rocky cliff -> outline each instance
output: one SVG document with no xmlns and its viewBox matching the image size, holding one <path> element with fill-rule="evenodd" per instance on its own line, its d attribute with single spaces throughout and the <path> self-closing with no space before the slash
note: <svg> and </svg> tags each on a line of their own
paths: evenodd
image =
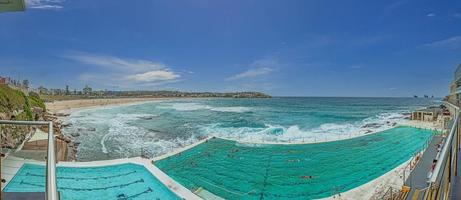
<svg viewBox="0 0 461 200">
<path fill-rule="evenodd" d="M 21 91 L 13 89 L 5 85 L 0 85 L 0 119 L 5 120 L 25 120 L 27 121 L 42 120 L 44 116 L 46 110 L 44 102 L 40 98 L 36 93 L 25 94 Z M 26 138 L 33 132 L 35 127 L 27 126 L 22 126 L 4 125 L 0 127 L 1 133 L 2 143 L 2 147 L 7 148 L 16 148 L 23 143 Z"/>
</svg>

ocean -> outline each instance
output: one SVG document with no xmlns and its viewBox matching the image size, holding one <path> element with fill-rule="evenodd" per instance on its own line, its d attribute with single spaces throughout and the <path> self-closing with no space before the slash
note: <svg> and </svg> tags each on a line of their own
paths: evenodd
<svg viewBox="0 0 461 200">
<path fill-rule="evenodd" d="M 413 110 L 427 106 L 440 104 L 440 99 L 404 98 L 377 98 L 289 97 L 279 97 L 267 99 L 182 99 L 161 100 L 128 105 L 122 105 L 83 109 L 74 112 L 65 120 L 72 125 L 63 130 L 64 134 L 76 136 L 75 140 L 80 143 L 77 155 L 77 161 L 87 161 L 112 159 L 144 155 L 152 157 L 166 153 L 183 146 L 191 144 L 207 136 L 214 136 L 252 143 L 312 143 L 347 139 L 388 129 L 393 127 L 394 123 L 400 123 Z"/>
</svg>

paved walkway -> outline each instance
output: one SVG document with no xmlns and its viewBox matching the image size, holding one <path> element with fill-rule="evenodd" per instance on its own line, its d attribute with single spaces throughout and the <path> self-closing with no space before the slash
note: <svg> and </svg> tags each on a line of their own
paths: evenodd
<svg viewBox="0 0 461 200">
<path fill-rule="evenodd" d="M 3 193 L 3 199 L 6 200 L 45 200 L 45 193 L 37 192 L 22 192 L 18 193 L 10 192 L 7 192 Z"/>
<path fill-rule="evenodd" d="M 423 195 L 424 196 L 422 192 L 417 192 L 416 190 L 420 191 L 428 186 L 427 182 L 428 180 L 428 173 L 431 168 L 433 161 L 437 154 L 437 144 L 441 142 L 443 138 L 442 136 L 434 135 L 429 145 L 423 154 L 423 155 L 416 167 L 412 172 L 406 181 L 405 185 L 410 187 L 411 189 L 407 197 L 407 200 L 413 199 L 413 194 L 418 195 L 418 199 L 422 199 Z"/>
<path fill-rule="evenodd" d="M 454 200 L 461 200 L 461 164 L 461 151 L 459 151 L 458 154 L 458 164 L 457 166 L 458 176 L 454 176 L 454 178 L 452 190 L 451 195 L 452 193 L 451 199 Z"/>
</svg>

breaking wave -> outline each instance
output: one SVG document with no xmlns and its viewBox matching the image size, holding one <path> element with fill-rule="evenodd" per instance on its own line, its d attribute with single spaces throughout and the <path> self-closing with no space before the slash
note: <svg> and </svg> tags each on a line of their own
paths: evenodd
<svg viewBox="0 0 461 200">
<path fill-rule="evenodd" d="M 215 107 L 203 104 L 197 103 L 170 103 L 170 104 L 158 106 L 158 108 L 167 109 L 173 109 L 179 111 L 189 111 L 204 110 L 208 110 L 220 112 L 229 112 L 242 113 L 251 111 L 251 108 L 247 107 L 237 106 L 231 107 L 233 106 L 227 107 Z"/>
<path fill-rule="evenodd" d="M 373 117 L 367 118 L 361 121 L 353 123 L 325 123 L 316 128 L 308 129 L 302 129 L 295 125 L 287 127 L 278 125 L 266 124 L 265 127 L 258 127 L 254 128 L 250 127 L 226 127 L 219 123 L 217 123 L 201 127 L 201 131 L 205 134 L 225 138 L 231 139 L 243 142 L 260 143 L 309 143 L 340 140 L 352 138 L 372 133 L 383 131 L 387 129 L 392 128 L 398 123 L 403 121 L 405 116 L 400 113 L 384 113 Z"/>
<path fill-rule="evenodd" d="M 109 121 L 109 129 L 105 135 L 102 138 L 100 142 L 102 152 L 116 154 L 126 157 L 136 155 L 151 156 L 151 157 L 166 153 L 172 150 L 198 141 L 199 139 L 193 136 L 186 139 L 177 138 L 170 140 L 159 139 L 157 133 L 141 127 L 130 125 L 130 122 L 138 119 L 151 116 L 152 115 L 134 114 L 118 114 Z"/>
</svg>

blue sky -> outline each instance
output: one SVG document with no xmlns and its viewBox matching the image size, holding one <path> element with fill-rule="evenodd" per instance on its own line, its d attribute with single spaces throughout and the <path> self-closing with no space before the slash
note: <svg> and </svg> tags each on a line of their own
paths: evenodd
<svg viewBox="0 0 461 200">
<path fill-rule="evenodd" d="M 36 88 L 40 85 L 62 89 L 66 85 L 79 89 L 88 84 L 98 89 L 120 90 L 143 89 L 151 90 L 168 89 L 188 91 L 261 91 L 278 96 L 380 96 L 445 95 L 455 67 L 461 63 L 461 0 L 389 0 L 385 1 L 353 0 L 346 1 L 332 0 L 291 0 L 285 1 L 260 0 L 230 1 L 198 0 L 191 1 L 155 0 L 116 1 L 110 0 L 28 0 L 27 12 L 0 13 L 0 74 L 29 79 Z"/>
</svg>

